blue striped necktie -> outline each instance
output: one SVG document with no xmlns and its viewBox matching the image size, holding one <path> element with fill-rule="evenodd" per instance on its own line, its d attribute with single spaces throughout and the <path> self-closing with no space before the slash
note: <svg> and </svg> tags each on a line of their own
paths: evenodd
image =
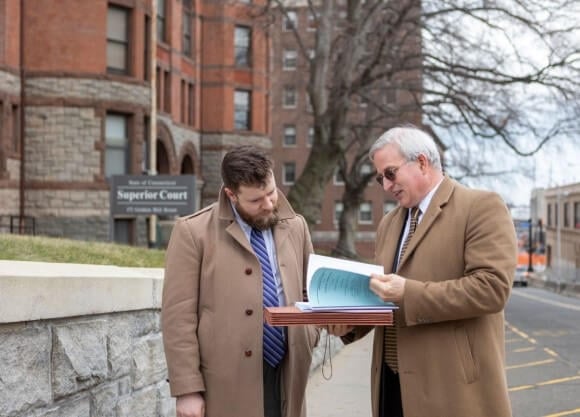
<svg viewBox="0 0 580 417">
<path fill-rule="evenodd" d="M 276 283 L 274 277 L 269 258 L 263 235 L 261 231 L 253 228 L 251 232 L 250 243 L 262 267 L 263 285 L 263 303 L 264 307 L 275 307 L 279 306 Z M 283 336 L 282 329 L 278 327 L 274 327 L 264 323 L 263 328 L 263 344 L 264 358 L 270 366 L 275 367 L 280 363 L 285 353 L 285 344 Z"/>
</svg>

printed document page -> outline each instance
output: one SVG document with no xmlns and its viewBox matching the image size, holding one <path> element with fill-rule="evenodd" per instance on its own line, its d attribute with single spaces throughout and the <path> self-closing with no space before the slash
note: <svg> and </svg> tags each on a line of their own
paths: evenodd
<svg viewBox="0 0 580 417">
<path fill-rule="evenodd" d="M 369 289 L 370 273 L 384 273 L 383 266 L 311 254 L 309 260 L 307 275 L 307 288 L 309 303 L 296 303 L 297 307 L 304 310 L 308 309 L 317 310 L 360 310 L 391 309 L 396 308 L 393 303 L 384 302 Z"/>
</svg>

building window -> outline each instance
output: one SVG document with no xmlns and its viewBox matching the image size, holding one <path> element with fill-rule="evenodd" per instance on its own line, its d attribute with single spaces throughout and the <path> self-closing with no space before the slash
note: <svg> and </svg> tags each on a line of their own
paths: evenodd
<svg viewBox="0 0 580 417">
<path fill-rule="evenodd" d="M 129 150 L 128 127 L 128 117 L 123 115 L 115 114 L 107 114 L 106 118 L 105 137 L 106 142 L 105 161 L 105 175 L 108 179 L 113 175 L 121 175 L 129 173 Z"/>
<path fill-rule="evenodd" d="M 570 226 L 569 221 L 569 204 L 568 202 L 564 202 L 563 207 L 563 227 L 567 227 L 566 228 Z"/>
<path fill-rule="evenodd" d="M 286 162 L 283 166 L 283 174 L 282 176 L 284 185 L 292 185 L 295 183 L 296 177 L 296 166 L 295 162 Z"/>
<path fill-rule="evenodd" d="M 166 21 L 166 4 L 165 0 L 157 0 L 157 41 L 166 43 L 166 27 L 165 23 Z"/>
<path fill-rule="evenodd" d="M 126 74 L 129 72 L 128 64 L 129 48 L 129 9 L 109 5 L 107 19 L 107 72 Z"/>
<path fill-rule="evenodd" d="M 363 224 L 367 224 L 372 223 L 372 203 L 369 201 L 365 202 L 364 202 L 359 205 L 359 223 Z"/>
<path fill-rule="evenodd" d="M 343 202 L 341 201 L 335 201 L 334 206 L 334 215 L 333 222 L 336 224 L 338 224 L 344 208 Z"/>
<path fill-rule="evenodd" d="M 193 83 L 189 83 L 188 86 L 189 105 L 188 114 L 188 124 L 192 126 L 195 124 L 195 87 Z"/>
<path fill-rule="evenodd" d="M 284 50 L 283 53 L 283 69 L 286 70 L 295 70 L 297 66 L 297 51 L 295 50 Z"/>
<path fill-rule="evenodd" d="M 547 225 L 551 227 L 553 225 L 552 216 L 552 204 L 547 204 Z"/>
<path fill-rule="evenodd" d="M 308 130 L 307 142 L 307 146 L 310 147 L 312 147 L 314 140 L 315 131 L 314 133 L 314 127 L 310 126 Z"/>
<path fill-rule="evenodd" d="M 234 43 L 235 51 L 235 65 L 239 67 L 249 67 L 251 64 L 251 32 L 250 28 L 243 26 L 236 26 L 235 29 Z"/>
<path fill-rule="evenodd" d="M 297 28 L 297 15 L 296 11 L 288 11 L 284 14 L 283 23 L 283 29 L 286 31 L 290 31 Z"/>
<path fill-rule="evenodd" d="M 287 147 L 291 147 L 296 146 L 297 141 L 296 138 L 296 129 L 295 125 L 285 125 L 284 128 L 283 146 Z"/>
<path fill-rule="evenodd" d="M 340 169 L 337 167 L 334 172 L 333 179 L 333 184 L 336 185 L 344 185 L 344 181 L 340 173 Z"/>
<path fill-rule="evenodd" d="M 383 213 L 386 214 L 393 210 L 396 206 L 396 203 L 392 201 L 385 201 L 383 204 Z"/>
<path fill-rule="evenodd" d="M 12 105 L 12 125 L 11 146 L 11 150 L 17 154 L 20 150 L 20 122 L 21 124 L 20 117 L 20 106 L 16 105 Z"/>
<path fill-rule="evenodd" d="M 286 108 L 295 108 L 296 106 L 296 90 L 294 86 L 286 86 L 284 87 L 283 96 L 283 107 Z"/>
<path fill-rule="evenodd" d="M 192 46 L 192 23 L 193 19 L 192 4 L 192 0 L 184 0 L 183 3 L 182 26 L 182 51 L 184 55 L 191 57 L 193 49 Z"/>
<path fill-rule="evenodd" d="M 579 202 L 575 202 L 574 205 L 574 228 L 576 229 L 580 229 L 580 204 Z"/>
<path fill-rule="evenodd" d="M 560 225 L 559 220 L 559 207 L 558 203 L 555 203 L 554 206 L 554 223 L 557 228 Z"/>
<path fill-rule="evenodd" d="M 144 37 L 143 60 L 143 74 L 144 80 L 149 81 L 151 77 L 151 26 L 151 19 L 149 15 L 145 15 L 144 24 Z"/>
<path fill-rule="evenodd" d="M 161 68 L 156 66 L 155 71 L 155 88 L 156 108 L 157 110 L 161 110 L 161 103 L 162 105 L 161 98 Z"/>
<path fill-rule="evenodd" d="M 235 109 L 234 122 L 234 128 L 237 130 L 250 130 L 251 101 L 250 92 L 242 90 L 236 90 L 234 94 L 234 105 Z"/>
<path fill-rule="evenodd" d="M 163 71 L 164 75 L 163 86 L 163 109 L 166 113 L 170 113 L 171 111 L 172 96 L 171 75 L 170 71 L 165 70 L 167 71 Z"/>
<path fill-rule="evenodd" d="M 181 81 L 180 90 L 180 96 L 181 104 L 180 108 L 181 112 L 181 121 L 183 124 L 187 124 L 188 118 L 187 119 L 187 114 L 189 106 L 188 99 L 188 94 L 187 83 L 186 81 L 182 79 Z"/>
</svg>

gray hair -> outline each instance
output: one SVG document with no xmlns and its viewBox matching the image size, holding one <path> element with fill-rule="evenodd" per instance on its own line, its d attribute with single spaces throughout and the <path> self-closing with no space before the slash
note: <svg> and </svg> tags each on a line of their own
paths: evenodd
<svg viewBox="0 0 580 417">
<path fill-rule="evenodd" d="M 389 144 L 393 144 L 397 146 L 402 156 L 408 161 L 415 161 L 421 154 L 425 156 L 432 166 L 437 170 L 442 171 L 442 167 L 440 155 L 436 143 L 430 135 L 416 127 L 412 125 L 406 125 L 399 127 L 391 128 L 382 134 L 371 147 L 369 151 L 369 157 L 372 162 L 376 152 Z"/>
</svg>

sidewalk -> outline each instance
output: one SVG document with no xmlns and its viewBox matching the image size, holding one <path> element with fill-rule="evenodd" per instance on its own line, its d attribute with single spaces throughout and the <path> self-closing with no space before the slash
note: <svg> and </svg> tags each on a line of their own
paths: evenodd
<svg viewBox="0 0 580 417">
<path fill-rule="evenodd" d="M 329 381 L 323 377 L 321 365 L 311 374 L 307 388 L 307 403 L 308 417 L 371 417 L 370 390 L 370 365 L 373 334 L 372 332 L 364 338 L 344 347 L 338 352 L 333 352 L 332 359 L 332 375 Z M 330 376 L 331 370 L 328 362 L 324 368 L 324 375 Z"/>
</svg>

